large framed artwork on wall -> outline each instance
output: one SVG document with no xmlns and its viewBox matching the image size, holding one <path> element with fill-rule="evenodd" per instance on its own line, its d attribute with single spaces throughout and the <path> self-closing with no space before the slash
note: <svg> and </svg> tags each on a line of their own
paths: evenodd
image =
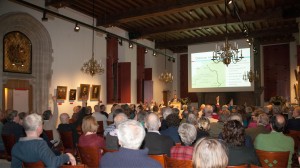
<svg viewBox="0 0 300 168">
<path fill-rule="evenodd" d="M 66 100 L 67 92 L 67 86 L 57 86 L 57 90 L 56 97 L 57 95 L 57 100 Z"/>
<path fill-rule="evenodd" d="M 88 99 L 89 94 L 90 86 L 89 84 L 80 84 L 80 88 L 78 100 L 82 100 L 82 99 L 85 95 Z"/>
<path fill-rule="evenodd" d="M 100 95 L 101 87 L 100 85 L 92 85 L 91 93 L 90 100 L 98 100 Z"/>
<path fill-rule="evenodd" d="M 4 35 L 3 42 L 3 72 L 8 72 L 30 74 L 32 73 L 32 45 L 30 39 L 24 34 L 18 31 L 13 31 Z"/>
</svg>

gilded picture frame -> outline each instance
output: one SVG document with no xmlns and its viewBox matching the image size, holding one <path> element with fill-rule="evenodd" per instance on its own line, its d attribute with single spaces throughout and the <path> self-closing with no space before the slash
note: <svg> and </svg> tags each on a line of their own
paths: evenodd
<svg viewBox="0 0 300 168">
<path fill-rule="evenodd" d="M 91 93 L 90 96 L 90 100 L 93 101 L 98 100 L 100 95 L 101 87 L 101 85 L 92 85 Z"/>
<path fill-rule="evenodd" d="M 26 35 L 21 32 L 17 31 L 12 31 L 4 35 L 3 42 L 3 72 L 21 73 L 26 74 L 31 74 L 32 72 L 32 45 L 30 40 Z"/>
<path fill-rule="evenodd" d="M 67 86 L 57 86 L 56 94 L 57 100 L 66 100 L 67 94 Z"/>
<path fill-rule="evenodd" d="M 91 84 L 80 84 L 80 87 L 78 100 L 82 100 L 83 95 L 84 96 L 87 96 L 87 99 L 89 97 L 90 85 Z"/>
<path fill-rule="evenodd" d="M 69 94 L 69 100 L 71 101 L 76 100 L 76 94 L 77 90 L 75 89 L 70 89 Z"/>
</svg>

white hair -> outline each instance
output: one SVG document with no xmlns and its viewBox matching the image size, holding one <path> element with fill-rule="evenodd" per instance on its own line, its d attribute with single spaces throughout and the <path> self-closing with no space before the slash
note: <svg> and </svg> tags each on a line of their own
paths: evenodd
<svg viewBox="0 0 300 168">
<path fill-rule="evenodd" d="M 178 132 L 182 141 L 185 145 L 191 145 L 195 140 L 197 135 L 197 131 L 194 125 L 186 123 L 184 123 L 180 125 L 178 129 Z"/>
<path fill-rule="evenodd" d="M 36 131 L 38 127 L 42 125 L 43 123 L 42 117 L 39 115 L 35 113 L 31 114 L 25 117 L 24 121 L 23 122 L 23 126 L 25 131 Z"/>
<path fill-rule="evenodd" d="M 163 119 L 165 119 L 166 121 L 167 116 L 171 114 L 172 113 L 172 109 L 168 107 L 162 109 Z"/>
<path fill-rule="evenodd" d="M 139 149 L 144 139 L 145 135 L 145 130 L 141 123 L 135 120 L 128 120 L 124 122 L 123 122 L 119 125 L 117 130 L 118 134 L 118 138 L 121 146 L 125 148 L 134 149 Z"/>
<path fill-rule="evenodd" d="M 149 131 L 158 131 L 160 126 L 161 126 L 161 123 L 159 118 L 158 115 L 155 114 L 155 113 L 151 113 L 148 115 L 147 116 L 145 120 L 145 126 L 148 130 Z"/>
</svg>

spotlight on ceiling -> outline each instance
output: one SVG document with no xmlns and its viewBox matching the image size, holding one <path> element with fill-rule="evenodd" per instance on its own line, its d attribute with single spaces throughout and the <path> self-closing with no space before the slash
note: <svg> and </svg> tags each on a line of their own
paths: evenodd
<svg viewBox="0 0 300 168">
<path fill-rule="evenodd" d="M 148 53 L 148 49 L 145 49 L 145 53 Z"/>
<path fill-rule="evenodd" d="M 129 48 L 133 48 L 133 43 L 131 42 L 129 42 Z"/>
<path fill-rule="evenodd" d="M 228 1 L 228 5 L 232 4 L 232 2 L 234 1 L 230 0 Z"/>
<path fill-rule="evenodd" d="M 155 51 L 153 51 L 153 56 L 156 56 L 157 55 Z"/>
<path fill-rule="evenodd" d="M 76 22 L 74 29 L 75 32 L 78 32 L 80 29 L 79 25 L 78 27 L 78 22 Z"/>
<path fill-rule="evenodd" d="M 46 11 L 44 9 L 43 14 L 43 16 L 41 20 L 44 21 L 48 21 L 48 18 L 46 16 Z"/>
</svg>

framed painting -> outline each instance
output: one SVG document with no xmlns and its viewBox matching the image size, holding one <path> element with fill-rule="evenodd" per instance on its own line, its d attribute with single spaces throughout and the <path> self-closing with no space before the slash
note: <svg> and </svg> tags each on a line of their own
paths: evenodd
<svg viewBox="0 0 300 168">
<path fill-rule="evenodd" d="M 69 100 L 76 100 L 76 94 L 77 90 L 75 89 L 70 89 L 69 94 Z"/>
<path fill-rule="evenodd" d="M 30 39 L 24 34 L 18 31 L 13 31 L 4 35 L 3 42 L 3 72 L 8 72 L 30 74 L 32 73 L 32 45 Z"/>
<path fill-rule="evenodd" d="M 89 84 L 80 84 L 80 88 L 78 100 L 82 100 L 83 95 L 84 96 L 87 96 L 88 98 L 89 94 L 90 86 Z"/>
<path fill-rule="evenodd" d="M 66 100 L 67 92 L 67 86 L 57 86 L 57 89 L 56 94 L 57 100 Z"/>
<path fill-rule="evenodd" d="M 101 87 L 100 85 L 92 85 L 91 93 L 90 100 L 98 100 L 100 95 Z"/>
</svg>

